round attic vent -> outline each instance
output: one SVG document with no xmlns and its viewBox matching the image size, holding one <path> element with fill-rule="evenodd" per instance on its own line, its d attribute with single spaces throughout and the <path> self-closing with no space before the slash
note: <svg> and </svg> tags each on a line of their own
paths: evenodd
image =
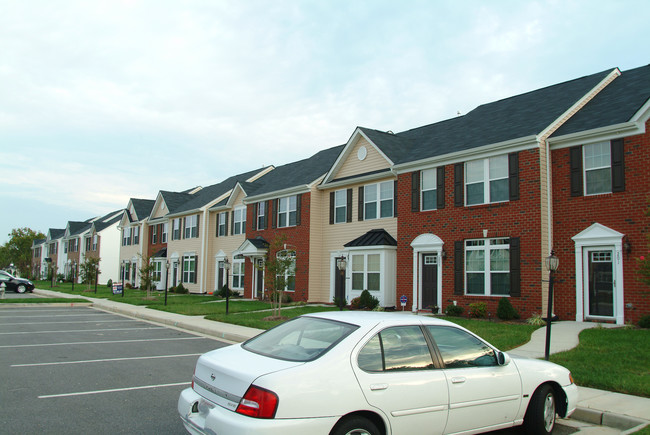
<svg viewBox="0 0 650 435">
<path fill-rule="evenodd" d="M 358 150 L 357 155 L 358 159 L 361 161 L 365 159 L 367 155 L 367 150 L 365 146 L 361 146 Z"/>
</svg>

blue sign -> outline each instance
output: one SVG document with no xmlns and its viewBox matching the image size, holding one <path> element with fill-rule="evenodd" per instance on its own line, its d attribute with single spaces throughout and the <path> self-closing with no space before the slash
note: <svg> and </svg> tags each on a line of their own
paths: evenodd
<svg viewBox="0 0 650 435">
<path fill-rule="evenodd" d="M 407 296 L 403 295 L 400 298 L 400 303 L 402 307 L 406 306 L 407 302 Z"/>
<path fill-rule="evenodd" d="M 115 284 L 115 283 L 113 284 L 112 293 L 115 295 L 122 294 L 123 290 L 122 284 Z"/>
</svg>

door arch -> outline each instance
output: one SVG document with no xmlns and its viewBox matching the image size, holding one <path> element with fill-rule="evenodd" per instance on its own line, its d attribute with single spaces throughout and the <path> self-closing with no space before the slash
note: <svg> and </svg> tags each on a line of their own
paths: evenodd
<svg viewBox="0 0 650 435">
<path fill-rule="evenodd" d="M 420 309 L 426 308 L 425 304 L 430 304 L 433 300 L 436 305 L 441 306 L 442 294 L 442 269 L 443 247 L 444 243 L 441 238 L 433 234 L 427 233 L 418 236 L 410 243 L 413 250 L 413 290 L 412 301 L 413 299 L 412 311 L 416 312 Z M 434 294 L 424 294 L 425 290 L 434 292 Z"/>
</svg>

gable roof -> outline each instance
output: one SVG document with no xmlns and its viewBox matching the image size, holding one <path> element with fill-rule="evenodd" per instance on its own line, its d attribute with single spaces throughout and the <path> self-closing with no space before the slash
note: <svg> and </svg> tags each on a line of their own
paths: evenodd
<svg viewBox="0 0 650 435">
<path fill-rule="evenodd" d="M 129 212 L 129 207 L 127 207 L 126 211 L 129 215 L 129 219 L 131 222 L 145 220 L 143 219 L 148 218 L 152 211 L 155 204 L 155 200 L 145 199 L 131 198 L 130 202 L 133 207 L 136 216 L 132 216 Z"/>
<path fill-rule="evenodd" d="M 109 213 L 101 217 L 92 223 L 92 228 L 93 226 L 95 232 L 100 232 L 109 227 L 120 221 L 125 210 L 121 209 Z"/>
<path fill-rule="evenodd" d="M 66 229 L 66 233 L 67 237 L 79 235 L 84 232 L 90 229 L 92 224 L 88 222 L 69 221 Z"/>
<path fill-rule="evenodd" d="M 629 122 L 650 102 L 650 65 L 625 71 L 590 101 L 577 113 L 553 133 L 552 138 L 563 136 L 580 132 Z"/>
<path fill-rule="evenodd" d="M 65 234 L 66 229 L 57 229 L 49 228 L 47 236 L 47 240 L 55 240 L 63 237 Z"/>
<path fill-rule="evenodd" d="M 338 156 L 343 149 L 345 145 L 341 145 L 323 150 L 306 159 L 294 162 L 277 167 L 272 171 L 253 183 L 242 183 L 242 186 L 248 194 L 248 198 L 272 194 L 293 188 L 298 188 L 306 186 L 316 181 L 328 171 L 336 160 Z"/>
</svg>

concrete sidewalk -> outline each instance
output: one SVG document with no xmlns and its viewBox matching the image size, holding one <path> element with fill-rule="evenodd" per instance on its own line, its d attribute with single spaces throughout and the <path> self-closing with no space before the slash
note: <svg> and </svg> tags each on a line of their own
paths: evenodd
<svg viewBox="0 0 650 435">
<path fill-rule="evenodd" d="M 614 428 L 624 434 L 632 433 L 650 423 L 650 399 L 636 396 L 627 395 L 583 387 L 579 387 L 579 397 L 578 407 L 571 419 Z M 135 318 L 175 327 L 207 335 L 232 342 L 242 342 L 264 331 L 263 330 L 207 320 L 200 316 L 188 316 L 102 299 L 85 296 L 81 296 L 92 302 L 92 307 Z M 571 349 L 578 345 L 578 335 L 582 330 L 598 326 L 598 324 L 589 322 L 573 322 L 567 321 L 553 323 L 551 329 L 551 341 L 550 352 L 555 353 Z M 522 346 L 508 351 L 510 355 L 533 358 L 544 358 L 546 328 L 542 327 L 533 333 L 529 342 Z M 47 290 L 35 289 L 34 294 L 51 297 L 79 298 L 80 296 Z M 615 327 L 617 325 L 601 324 L 605 327 Z"/>
</svg>

